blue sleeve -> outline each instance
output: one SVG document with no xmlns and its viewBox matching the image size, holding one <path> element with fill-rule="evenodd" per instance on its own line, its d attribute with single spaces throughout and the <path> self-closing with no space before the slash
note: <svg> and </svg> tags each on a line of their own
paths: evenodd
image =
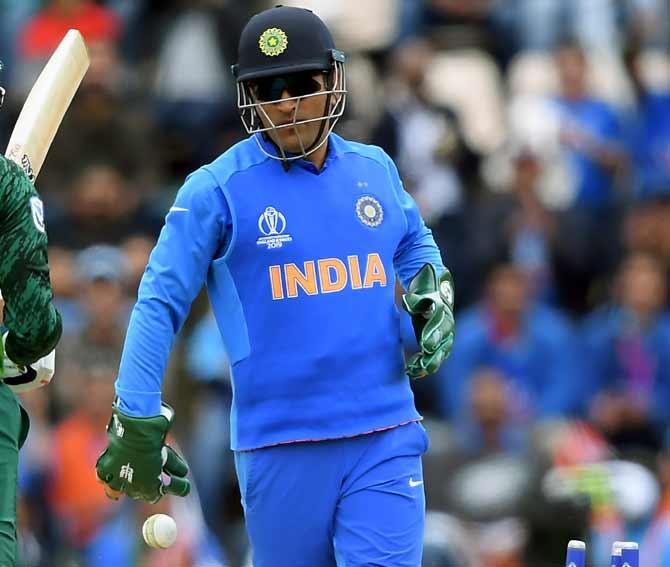
<svg viewBox="0 0 670 567">
<path fill-rule="evenodd" d="M 390 178 L 395 195 L 406 220 L 406 231 L 394 255 L 394 267 L 404 288 L 407 289 L 410 281 L 426 263 L 432 263 L 436 268 L 439 275 L 445 270 L 439 250 L 435 242 L 431 231 L 425 224 L 421 216 L 415 201 L 405 190 L 395 165 L 391 159 L 387 157 Z"/>
<path fill-rule="evenodd" d="M 139 288 L 137 302 L 132 312 L 126 337 L 116 387 L 122 412 L 135 416 L 157 415 L 160 411 L 162 380 L 174 339 L 188 314 L 191 304 L 203 286 L 210 263 L 222 246 L 230 214 L 224 197 L 213 177 L 207 171 L 199 170 L 188 178 L 178 193 L 174 204 L 168 213 L 157 243 L 151 255 Z"/>
</svg>

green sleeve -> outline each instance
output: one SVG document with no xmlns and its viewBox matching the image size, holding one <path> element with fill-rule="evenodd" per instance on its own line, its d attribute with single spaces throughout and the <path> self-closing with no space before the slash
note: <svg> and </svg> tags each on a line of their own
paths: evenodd
<svg viewBox="0 0 670 567">
<path fill-rule="evenodd" d="M 59 340 L 62 330 L 61 317 L 52 303 L 53 295 L 49 275 L 47 252 L 47 237 L 43 217 L 42 203 L 35 189 L 21 169 L 12 162 L 0 155 L 0 288 L 5 302 L 4 313 L 4 324 L 9 331 L 5 346 L 7 356 L 16 363 L 23 365 L 31 363 L 50 352 Z"/>
</svg>

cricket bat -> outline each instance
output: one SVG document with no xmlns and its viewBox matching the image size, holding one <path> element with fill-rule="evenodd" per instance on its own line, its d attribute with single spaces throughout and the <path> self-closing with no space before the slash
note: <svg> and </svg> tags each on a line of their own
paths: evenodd
<svg viewBox="0 0 670 567">
<path fill-rule="evenodd" d="M 89 58 L 85 43 L 79 30 L 70 29 L 67 33 L 43 69 L 31 90 L 20 113 L 9 141 L 5 156 L 20 166 L 33 184 L 41 169 L 52 142 L 66 112 L 89 66 Z M 38 361 L 38 378 L 42 384 L 49 383 L 54 372 L 54 351 Z"/>
<path fill-rule="evenodd" d="M 40 171 L 52 142 L 66 112 L 89 66 L 89 59 L 84 39 L 78 30 L 71 29 L 67 33 L 43 69 L 31 90 L 21 111 L 9 141 L 5 156 L 19 165 L 33 183 Z"/>
</svg>

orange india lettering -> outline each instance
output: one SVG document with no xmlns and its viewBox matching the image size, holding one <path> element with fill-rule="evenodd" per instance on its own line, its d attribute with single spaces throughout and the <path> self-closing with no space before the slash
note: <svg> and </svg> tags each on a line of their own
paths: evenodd
<svg viewBox="0 0 670 567">
<path fill-rule="evenodd" d="M 383 263 L 378 253 L 373 253 L 368 255 L 368 259 L 365 276 L 364 285 L 365 288 L 373 287 L 374 283 L 379 283 L 381 287 L 386 286 L 386 276 Z"/>
<path fill-rule="evenodd" d="M 359 261 L 358 256 L 354 255 L 351 255 L 347 257 L 349 269 L 351 280 L 351 284 L 353 289 L 361 289 L 362 287 L 361 275 Z"/>
<path fill-rule="evenodd" d="M 314 261 L 307 261 L 304 263 L 305 273 L 301 272 L 299 268 L 293 263 L 284 265 L 284 272 L 288 297 L 298 297 L 298 285 L 309 295 L 315 295 L 318 293 L 316 271 Z"/>
<path fill-rule="evenodd" d="M 383 261 L 378 253 L 371 253 L 367 257 L 364 280 L 362 277 L 359 257 L 355 255 L 347 256 L 347 263 L 337 258 L 330 258 L 306 261 L 302 270 L 294 263 L 270 266 L 269 270 L 272 299 L 279 300 L 298 297 L 299 293 L 299 288 L 308 295 L 315 295 L 319 293 L 332 293 L 339 292 L 346 288 L 349 281 L 351 289 L 373 288 L 376 284 L 383 288 L 388 284 Z"/>
<path fill-rule="evenodd" d="M 336 258 L 323 259 L 318 260 L 319 274 L 322 293 L 326 293 L 339 292 L 346 286 L 348 279 L 346 267 L 342 261 Z"/>
<path fill-rule="evenodd" d="M 269 267 L 270 274 L 270 278 L 272 293 L 272 299 L 275 300 L 284 299 L 284 293 L 282 283 L 281 270 L 281 266 L 277 265 L 273 265 Z"/>
</svg>

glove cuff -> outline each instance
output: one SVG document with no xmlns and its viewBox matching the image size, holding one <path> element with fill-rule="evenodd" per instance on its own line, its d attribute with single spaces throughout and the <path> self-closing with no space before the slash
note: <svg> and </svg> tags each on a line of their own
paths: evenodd
<svg viewBox="0 0 670 567">
<path fill-rule="evenodd" d="M 111 417 L 107 430 L 110 444 L 118 443 L 137 451 L 160 451 L 164 445 L 165 439 L 174 419 L 174 409 L 166 403 L 161 403 L 161 412 L 158 416 L 142 417 L 130 416 L 122 412 L 115 401 Z"/>
<path fill-rule="evenodd" d="M 427 308 L 430 303 L 424 300 L 438 301 L 438 297 L 449 309 L 453 311 L 454 301 L 454 288 L 452 275 L 449 270 L 445 268 L 444 272 L 438 277 L 435 267 L 431 263 L 426 263 L 417 273 L 410 282 L 407 293 L 403 297 L 403 303 L 406 310 L 413 315 L 417 315 Z"/>
</svg>

